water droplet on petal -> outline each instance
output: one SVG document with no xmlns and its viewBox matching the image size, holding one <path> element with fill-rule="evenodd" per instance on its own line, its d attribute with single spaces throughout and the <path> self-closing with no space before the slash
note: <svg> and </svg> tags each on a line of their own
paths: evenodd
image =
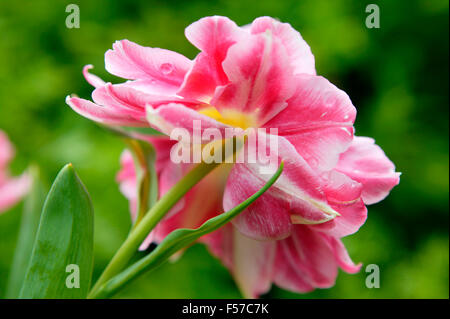
<svg viewBox="0 0 450 319">
<path fill-rule="evenodd" d="M 310 167 L 314 169 L 318 167 L 319 163 L 317 159 L 313 157 L 308 157 L 306 160 L 310 166 Z"/>
<path fill-rule="evenodd" d="M 160 70 L 164 75 L 168 75 L 173 72 L 174 68 L 174 66 L 170 63 L 164 63 L 160 65 Z"/>
</svg>

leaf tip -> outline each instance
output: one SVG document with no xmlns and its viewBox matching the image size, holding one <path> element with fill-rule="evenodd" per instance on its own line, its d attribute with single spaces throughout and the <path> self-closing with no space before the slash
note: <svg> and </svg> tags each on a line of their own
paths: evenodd
<svg viewBox="0 0 450 319">
<path fill-rule="evenodd" d="M 72 163 L 69 163 L 67 164 L 62 168 L 60 172 L 63 173 L 69 173 L 74 174 L 75 172 L 75 171 L 74 167 Z"/>
</svg>

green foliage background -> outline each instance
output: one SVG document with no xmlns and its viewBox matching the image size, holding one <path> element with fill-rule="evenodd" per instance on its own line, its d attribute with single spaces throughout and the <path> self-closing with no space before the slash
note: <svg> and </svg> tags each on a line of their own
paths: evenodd
<svg viewBox="0 0 450 319">
<path fill-rule="evenodd" d="M 90 63 L 95 66 L 94 73 L 109 81 L 120 81 L 104 71 L 103 55 L 115 40 L 127 38 L 142 45 L 172 49 L 193 58 L 197 52 L 184 37 L 184 27 L 202 17 L 215 14 L 228 16 L 241 25 L 249 23 L 257 16 L 269 15 L 292 24 L 310 45 L 315 56 L 318 73 L 326 77 L 349 94 L 358 110 L 356 125 L 357 135 L 373 136 L 402 173 L 401 182 L 386 200 L 369 208 L 369 219 L 360 231 L 344 240 L 353 259 L 364 264 L 378 264 L 381 270 L 381 289 L 366 289 L 364 268 L 359 274 L 351 275 L 340 272 L 335 287 L 302 295 L 293 294 L 274 287 L 266 297 L 287 298 L 449 298 L 449 266 L 448 215 L 449 178 L 448 121 L 448 0 L 376 1 L 381 10 L 381 29 L 365 28 L 365 6 L 373 1 L 230 0 L 150 1 L 73 1 L 25 0 L 21 1 L 0 1 L 0 128 L 6 131 L 16 146 L 17 156 L 11 170 L 17 174 L 33 161 L 40 166 L 49 185 L 65 162 L 72 162 L 92 196 L 95 209 L 95 277 L 99 273 L 126 236 L 130 225 L 127 202 L 119 192 L 114 179 L 119 166 L 119 156 L 124 146 L 122 141 L 72 111 L 64 102 L 65 95 L 72 93 L 88 98 L 92 89 L 81 76 L 82 66 Z M 129 286 L 119 297 L 148 298 L 228 298 L 240 296 L 227 270 L 200 245 L 194 245 L 175 263 L 166 265 Z M 21 204 L 0 216 L 0 298 L 4 291 L 17 237 Z M 68 3 L 78 3 L 81 13 L 81 29 L 67 29 L 65 8 Z"/>
</svg>

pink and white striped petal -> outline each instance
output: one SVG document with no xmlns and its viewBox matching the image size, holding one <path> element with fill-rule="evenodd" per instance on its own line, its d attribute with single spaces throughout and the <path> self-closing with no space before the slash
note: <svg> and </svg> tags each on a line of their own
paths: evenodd
<svg viewBox="0 0 450 319">
<path fill-rule="evenodd" d="M 96 88 L 100 87 L 106 84 L 101 78 L 95 75 L 90 73 L 89 70 L 93 68 L 93 65 L 89 64 L 89 65 L 84 66 L 82 72 L 87 82 Z"/>
<path fill-rule="evenodd" d="M 323 181 L 298 154 L 290 143 L 282 137 L 271 135 L 265 135 L 260 132 L 257 138 L 262 139 L 276 140 L 277 144 L 270 141 L 266 144 L 265 154 L 277 154 L 271 159 L 276 161 L 275 166 L 276 168 L 282 160 L 284 164 L 284 169 L 282 174 L 274 185 L 243 212 L 233 220 L 233 224 L 245 235 L 259 240 L 266 239 L 281 239 L 287 237 L 290 233 L 292 224 L 315 224 L 324 223 L 340 215 L 328 203 L 323 189 Z M 244 151 L 240 153 L 229 176 L 224 196 L 224 209 L 228 210 L 240 203 L 263 186 L 271 176 L 264 168 L 268 164 L 263 164 L 260 158 L 255 162 L 249 159 L 247 154 L 254 154 L 261 151 L 257 149 L 259 143 L 246 143 Z"/>
<path fill-rule="evenodd" d="M 339 212 L 340 216 L 337 217 L 325 223 L 314 225 L 309 225 L 312 229 L 326 233 L 326 234 L 337 238 L 341 238 L 353 234 L 358 231 L 360 227 L 364 224 L 367 218 L 367 209 L 362 199 L 356 201 L 348 204 L 336 204 L 332 205 L 333 209 Z"/>
<path fill-rule="evenodd" d="M 173 230 L 180 228 L 194 228 L 198 227 L 207 220 L 223 212 L 221 202 L 221 197 L 223 193 L 223 184 L 216 181 L 223 179 L 223 171 L 217 170 L 208 175 L 200 182 L 187 192 L 185 196 L 175 205 L 167 215 L 157 226 L 152 233 L 154 241 L 158 243 Z M 160 197 L 171 188 L 191 167 L 191 165 L 170 163 L 161 173 L 159 180 L 161 188 Z M 180 173 L 178 177 L 175 175 L 177 171 L 177 167 Z"/>
<path fill-rule="evenodd" d="M 132 220 L 134 220 L 136 216 L 137 202 L 137 190 L 136 171 L 134 165 L 134 161 L 131 152 L 127 150 L 122 152 L 120 159 L 120 164 L 121 168 L 116 176 L 116 180 L 119 184 L 119 187 L 122 194 L 128 199 L 129 203 L 130 211 L 132 216 Z"/>
<path fill-rule="evenodd" d="M 243 212 L 237 216 L 232 221 L 233 225 L 243 234 L 257 240 L 274 239 L 282 239 L 290 235 L 292 225 L 289 212 L 289 202 L 285 199 L 280 191 L 272 190 L 268 190 L 254 202 Z M 224 195 L 223 202 L 224 210 L 228 211 L 255 193 L 264 186 L 264 181 L 249 171 L 245 164 L 235 164 L 229 175 Z"/>
<path fill-rule="evenodd" d="M 399 183 L 399 179 L 400 173 L 395 172 L 395 166 L 387 157 L 383 151 L 375 142 L 372 138 L 364 137 L 355 137 L 351 145 L 347 151 L 340 156 L 336 169 L 363 185 L 362 192 L 362 198 L 365 204 L 374 204 L 384 199 L 389 193 L 391 189 Z"/>
<path fill-rule="evenodd" d="M 278 286 L 284 289 L 294 292 L 301 293 L 305 293 L 313 291 L 315 288 L 310 281 L 306 272 L 296 266 L 295 262 L 290 262 L 291 258 L 288 252 L 288 247 L 283 242 L 285 241 L 279 241 L 277 244 L 273 278 L 274 283 Z"/>
<path fill-rule="evenodd" d="M 200 240 L 207 245 L 212 254 L 219 258 L 224 265 L 230 270 L 238 287 L 245 298 L 256 298 L 270 290 L 273 274 L 278 269 L 274 267 L 276 243 L 275 241 L 260 241 L 254 240 L 243 235 L 234 227 L 229 223 L 216 231 L 201 238 Z"/>
<path fill-rule="evenodd" d="M 332 220 L 318 225 L 311 225 L 311 228 L 315 230 L 324 232 L 332 236 L 340 238 L 354 233 L 363 225 L 367 218 L 367 210 L 361 198 L 362 190 L 362 186 L 359 182 L 354 181 L 347 176 L 337 171 L 331 171 L 321 175 L 325 180 L 325 184 L 323 188 L 328 201 L 334 210 L 336 210 L 340 215 Z"/>
<path fill-rule="evenodd" d="M 76 97 L 66 96 L 66 102 L 74 111 L 87 118 L 97 122 L 109 125 L 115 125 L 128 126 L 143 127 L 148 126 L 148 122 L 145 120 L 145 116 L 141 116 L 140 112 L 124 109 L 107 107 L 98 105 L 90 101 Z"/>
<path fill-rule="evenodd" d="M 235 43 L 241 38 L 243 31 L 232 21 L 226 17 L 215 16 L 203 18 L 193 23 L 185 29 L 185 33 L 188 40 L 202 51 L 196 58 L 192 67 L 187 74 L 178 94 L 188 98 L 193 98 L 207 102 L 211 99 L 217 86 L 228 83 L 228 78 L 223 69 L 222 64 L 226 57 L 229 47 Z"/>
<path fill-rule="evenodd" d="M 296 225 L 290 237 L 284 240 L 278 242 L 277 253 L 281 254 L 276 257 L 283 262 L 289 263 L 291 267 L 294 271 L 298 271 L 304 281 L 317 288 L 327 288 L 334 285 L 337 274 L 337 263 L 333 252 L 328 243 L 322 234 L 311 230 L 307 225 Z"/>
<path fill-rule="evenodd" d="M 134 82 L 128 82 L 123 84 L 113 85 L 110 83 L 93 91 L 92 96 L 95 103 L 108 107 L 111 107 L 123 109 L 129 109 L 141 113 L 142 116 L 145 116 L 145 109 L 148 104 L 155 108 L 163 104 L 174 103 L 181 103 L 187 106 L 195 107 L 198 103 L 197 101 L 189 100 L 173 95 L 166 95 L 151 93 L 147 93 L 134 88 L 133 86 Z"/>
<path fill-rule="evenodd" d="M 114 42 L 112 50 L 108 50 L 105 54 L 105 66 L 107 71 L 117 76 L 128 79 L 146 79 L 164 83 L 175 87 L 179 87 L 183 81 L 185 75 L 192 65 L 192 61 L 182 55 L 172 51 L 158 48 L 143 47 L 137 44 L 127 40 L 122 40 Z"/>
<path fill-rule="evenodd" d="M 282 23 L 270 17 L 259 17 L 253 21 L 250 27 L 250 32 L 253 34 L 265 33 L 268 29 L 272 32 L 273 36 L 281 40 L 286 49 L 294 74 L 309 74 L 314 75 L 316 74 L 314 57 L 308 44 L 303 39 L 299 32 L 292 28 L 292 26 L 288 23 Z"/>
<path fill-rule="evenodd" d="M 257 118 L 257 126 L 262 125 L 277 114 L 287 106 L 287 101 L 295 91 L 295 82 L 290 71 L 289 59 L 285 49 L 280 40 L 273 36 L 268 30 L 266 33 L 253 35 L 247 34 L 245 39 L 240 41 L 229 48 L 227 56 L 222 64 L 223 68 L 231 83 L 217 88 L 211 103 L 221 113 L 232 110 L 248 114 Z"/>
<path fill-rule="evenodd" d="M 276 245 L 276 241 L 260 241 L 254 240 L 243 235 L 236 229 L 232 227 L 232 241 L 233 245 L 232 258 L 232 274 L 240 290 L 245 298 L 256 298 L 260 295 L 268 292 L 271 286 L 274 267 Z"/>
<path fill-rule="evenodd" d="M 201 142 L 211 142 L 211 139 L 204 140 L 205 135 L 203 133 L 208 129 L 217 129 L 217 131 L 221 137 L 225 137 L 225 129 L 230 127 L 208 116 L 202 114 L 193 109 L 178 103 L 171 103 L 164 105 L 162 105 L 155 109 L 150 106 L 147 107 L 147 119 L 151 126 L 163 133 L 170 136 L 175 129 L 179 130 L 181 129 L 186 130 L 190 137 L 191 137 Z M 195 142 L 192 138 L 191 142 Z"/>
<path fill-rule="evenodd" d="M 293 144 L 300 155 L 315 169 L 319 171 L 327 171 L 333 169 L 337 162 L 340 154 L 348 148 L 353 138 L 353 125 L 356 115 L 356 110 L 346 93 L 340 90 L 323 77 L 308 75 L 299 75 L 295 77 L 296 91 L 292 97 L 287 101 L 288 106 L 263 126 L 267 128 L 278 128 L 278 134 L 285 137 Z"/>
<path fill-rule="evenodd" d="M 354 264 L 341 240 L 337 238 L 327 236 L 326 238 L 328 241 L 334 254 L 336 260 L 339 267 L 345 271 L 345 272 L 353 274 L 359 272 L 361 268 L 362 264 Z"/>
</svg>

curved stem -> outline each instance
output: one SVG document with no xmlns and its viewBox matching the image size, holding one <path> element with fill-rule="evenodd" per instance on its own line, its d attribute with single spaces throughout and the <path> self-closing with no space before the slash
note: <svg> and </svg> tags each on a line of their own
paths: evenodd
<svg viewBox="0 0 450 319">
<path fill-rule="evenodd" d="M 283 169 L 283 162 L 280 167 L 268 182 L 259 190 L 240 204 L 228 211 L 206 221 L 199 227 L 195 229 L 177 229 L 172 232 L 159 244 L 155 250 L 145 257 L 141 259 L 104 284 L 95 293 L 90 295 L 89 298 L 107 298 L 113 295 L 120 290 L 127 284 L 145 272 L 152 270 L 156 268 L 163 263 L 178 250 L 191 244 L 202 236 L 212 232 L 223 226 L 245 209 L 273 185 L 281 174 Z"/>
<path fill-rule="evenodd" d="M 90 295 L 94 293 L 100 286 L 115 275 L 126 266 L 128 262 L 149 233 L 164 216 L 176 203 L 182 196 L 218 165 L 217 163 L 208 164 L 202 163 L 198 165 L 186 175 L 171 189 L 155 204 L 131 233 L 116 253 L 91 291 Z"/>
<path fill-rule="evenodd" d="M 206 161 L 199 164 L 190 171 L 173 187 L 147 212 L 139 223 L 130 233 L 125 241 L 113 257 L 96 283 L 89 293 L 88 298 L 94 295 L 99 288 L 106 282 L 121 271 L 128 263 L 141 244 L 157 224 L 174 205 L 195 185 L 210 172 L 220 164 L 212 161 Z M 240 140 L 235 137 L 227 141 L 223 141 L 222 150 L 226 149 L 228 143 L 232 143 L 234 152 L 233 153 L 233 158 L 236 153 L 245 143 L 245 139 Z"/>
</svg>

